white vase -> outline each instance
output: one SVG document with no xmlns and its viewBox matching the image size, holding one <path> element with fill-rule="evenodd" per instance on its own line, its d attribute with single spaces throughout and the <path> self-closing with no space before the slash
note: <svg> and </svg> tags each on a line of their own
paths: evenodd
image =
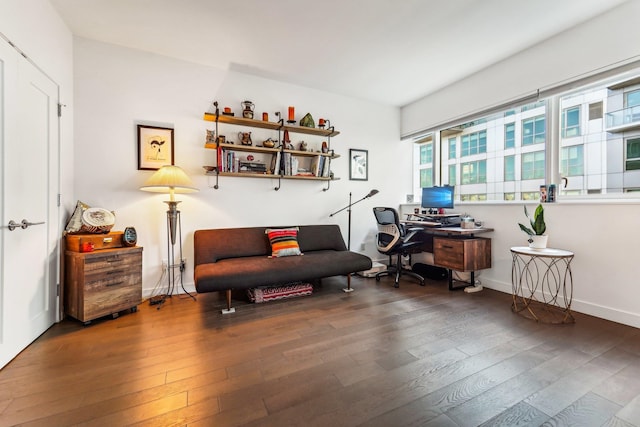
<svg viewBox="0 0 640 427">
<path fill-rule="evenodd" d="M 547 247 L 547 242 L 548 236 L 546 235 L 531 235 L 533 236 L 529 236 L 529 247 L 533 249 L 543 249 Z"/>
</svg>

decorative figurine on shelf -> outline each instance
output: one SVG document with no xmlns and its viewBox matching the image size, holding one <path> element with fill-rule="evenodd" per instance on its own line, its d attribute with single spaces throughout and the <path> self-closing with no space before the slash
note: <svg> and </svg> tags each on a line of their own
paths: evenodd
<svg viewBox="0 0 640 427">
<path fill-rule="evenodd" d="M 324 129 L 325 125 L 325 119 L 321 118 L 319 118 L 318 125 L 318 126 L 320 129 Z"/>
<path fill-rule="evenodd" d="M 299 145 L 299 151 L 307 151 L 307 143 L 305 141 L 301 141 Z"/>
<path fill-rule="evenodd" d="M 285 149 L 293 149 L 293 147 L 291 143 L 288 130 L 286 130 L 284 131 L 283 140 L 283 145 Z"/>
<path fill-rule="evenodd" d="M 262 142 L 263 147 L 270 148 L 274 148 L 276 144 L 276 141 L 270 138 L 267 139 Z"/>
<path fill-rule="evenodd" d="M 315 123 L 310 113 L 307 113 L 300 121 L 299 125 L 305 127 L 315 128 Z"/>
<path fill-rule="evenodd" d="M 206 132 L 207 134 L 206 139 L 206 143 L 210 144 L 211 143 L 215 143 L 215 131 L 211 130 L 207 130 Z"/>
<path fill-rule="evenodd" d="M 254 115 L 254 111 L 255 105 L 250 101 L 247 100 L 241 103 L 244 106 L 243 111 L 243 117 L 249 119 L 253 119 Z"/>
<path fill-rule="evenodd" d="M 251 132 L 239 132 L 238 135 L 240 142 L 243 145 L 251 146 L 252 144 L 251 136 Z"/>
<path fill-rule="evenodd" d="M 328 153 L 328 145 L 326 141 L 323 141 L 322 144 L 322 149 L 321 147 L 322 153 Z"/>
</svg>

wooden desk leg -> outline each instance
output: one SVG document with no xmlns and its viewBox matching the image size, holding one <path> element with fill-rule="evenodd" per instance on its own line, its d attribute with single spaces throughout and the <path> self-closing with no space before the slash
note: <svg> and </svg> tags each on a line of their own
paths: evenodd
<svg viewBox="0 0 640 427">
<path fill-rule="evenodd" d="M 471 286 L 475 286 L 475 272 L 473 271 L 470 272 L 471 276 L 470 277 L 470 283 L 465 283 L 463 286 L 453 287 L 453 272 L 451 269 L 447 269 L 448 273 L 449 291 L 464 289 Z"/>
</svg>

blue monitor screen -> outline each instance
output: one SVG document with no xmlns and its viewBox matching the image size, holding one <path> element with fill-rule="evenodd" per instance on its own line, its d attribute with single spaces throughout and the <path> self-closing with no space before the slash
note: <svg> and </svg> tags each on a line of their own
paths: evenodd
<svg viewBox="0 0 640 427">
<path fill-rule="evenodd" d="M 422 189 L 422 197 L 421 208 L 445 208 L 452 209 L 454 206 L 454 186 L 445 186 L 441 187 L 427 187 Z"/>
</svg>

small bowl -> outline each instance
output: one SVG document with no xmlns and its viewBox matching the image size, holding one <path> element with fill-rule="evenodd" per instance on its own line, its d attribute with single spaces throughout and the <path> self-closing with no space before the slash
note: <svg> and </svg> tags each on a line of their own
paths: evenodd
<svg viewBox="0 0 640 427">
<path fill-rule="evenodd" d="M 215 169 L 215 167 L 213 166 L 203 166 L 204 169 L 208 172 L 213 172 Z"/>
</svg>

